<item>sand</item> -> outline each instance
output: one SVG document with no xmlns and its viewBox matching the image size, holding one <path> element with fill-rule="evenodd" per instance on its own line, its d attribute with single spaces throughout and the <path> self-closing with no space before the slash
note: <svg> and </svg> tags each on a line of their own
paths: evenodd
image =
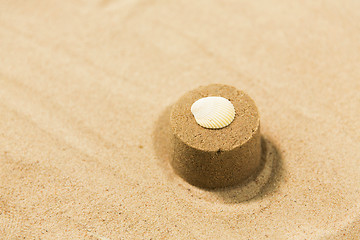
<svg viewBox="0 0 360 240">
<path fill-rule="evenodd" d="M 4 239 L 271 239 L 358 239 L 360 226 L 360 67 L 359 1 L 132 1 L 99 0 L 79 1 L 32 1 L 2 0 L 0 5 L 0 236 Z M 185 93 L 199 86 L 212 83 L 228 84 L 248 93 L 255 101 L 261 117 L 261 132 L 266 145 L 273 150 L 275 169 L 267 185 L 255 196 L 245 202 L 241 190 L 204 192 L 179 179 L 164 162 L 165 150 L 159 144 L 163 119 L 170 106 Z"/>
<path fill-rule="evenodd" d="M 218 84 L 205 85 L 186 93 L 171 107 L 170 122 L 171 133 L 163 148 L 170 148 L 171 156 L 167 161 L 169 161 L 177 174 L 193 185 L 206 188 L 214 188 L 234 186 L 241 183 L 258 171 L 261 161 L 261 146 L 260 119 L 257 108 L 253 100 L 245 93 L 231 86 Z M 233 104 L 235 111 L 235 117 L 231 124 L 221 129 L 207 129 L 201 126 L 197 123 L 191 110 L 193 103 L 202 97 L 219 96 L 226 98 Z"/>
</svg>

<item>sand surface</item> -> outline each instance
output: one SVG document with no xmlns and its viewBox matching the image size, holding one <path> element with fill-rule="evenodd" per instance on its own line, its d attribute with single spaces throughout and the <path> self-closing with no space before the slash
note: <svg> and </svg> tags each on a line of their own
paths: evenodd
<svg viewBox="0 0 360 240">
<path fill-rule="evenodd" d="M 0 0 L 0 239 L 275 239 L 359 239 L 360 222 L 360 1 L 219 1 L 112 0 L 38 1 Z M 278 153 L 277 168 L 268 186 L 252 200 L 242 201 L 235 196 L 225 198 L 232 192 L 203 192 L 176 177 L 163 159 L 157 136 L 166 109 L 188 90 L 212 83 L 228 84 L 245 91 L 255 100 L 260 113 L 262 134 Z"/>
</svg>

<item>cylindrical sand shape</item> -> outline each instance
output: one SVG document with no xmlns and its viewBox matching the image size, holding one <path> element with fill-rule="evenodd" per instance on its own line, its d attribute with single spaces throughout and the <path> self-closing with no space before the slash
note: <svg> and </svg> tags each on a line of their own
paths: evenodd
<svg viewBox="0 0 360 240">
<path fill-rule="evenodd" d="M 253 100 L 246 94 L 231 86 L 216 84 L 200 87 L 183 95 L 173 107 L 170 118 L 170 122 L 172 134 L 173 153 L 171 163 L 176 173 L 192 185 L 205 188 L 216 188 L 232 186 L 239 184 L 257 172 L 260 164 L 261 152 L 260 120 L 257 108 Z M 220 96 L 230 100 L 234 106 L 236 113 L 235 117 L 232 123 L 225 128 L 217 129 L 209 129 L 199 126 L 190 110 L 193 103 L 199 99 L 209 96 Z"/>
</svg>

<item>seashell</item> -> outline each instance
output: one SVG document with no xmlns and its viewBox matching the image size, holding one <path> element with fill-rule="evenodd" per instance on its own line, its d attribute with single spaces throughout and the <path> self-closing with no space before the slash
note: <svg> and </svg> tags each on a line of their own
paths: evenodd
<svg viewBox="0 0 360 240">
<path fill-rule="evenodd" d="M 234 120 L 235 116 L 235 109 L 232 103 L 227 99 L 222 97 L 214 96 L 202 98 L 194 102 L 191 107 L 191 111 L 194 116 L 197 123 L 201 126 L 205 128 L 215 129 L 219 129 L 227 126 Z"/>
</svg>

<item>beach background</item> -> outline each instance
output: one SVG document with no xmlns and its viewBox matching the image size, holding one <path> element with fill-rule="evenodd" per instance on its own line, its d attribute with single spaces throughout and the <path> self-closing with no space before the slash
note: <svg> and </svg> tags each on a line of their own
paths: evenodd
<svg viewBox="0 0 360 240">
<path fill-rule="evenodd" d="M 360 239 L 360 1 L 285 1 L 153 0 L 84 0 L 68 1 L 40 0 L 36 1 L 0 0 L 0 239 L 285 239 Z M 267 187 L 256 197 L 247 201 L 227 201 L 213 192 L 202 192 L 178 178 L 166 165 L 157 136 L 169 107 L 188 91 L 212 83 L 228 84 L 247 92 L 255 101 L 260 113 L 262 134 L 278 152 L 277 169 Z"/>
</svg>

